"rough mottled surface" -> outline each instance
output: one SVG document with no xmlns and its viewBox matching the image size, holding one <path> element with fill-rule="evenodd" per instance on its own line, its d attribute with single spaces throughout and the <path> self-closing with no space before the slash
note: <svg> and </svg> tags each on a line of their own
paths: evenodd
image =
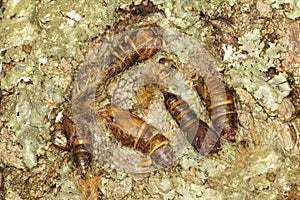
<svg viewBox="0 0 300 200">
<path fill-rule="evenodd" d="M 98 56 L 110 51 L 102 41 L 130 27 L 136 27 L 155 23 L 166 29 L 164 40 L 165 50 L 145 62 L 148 66 L 158 62 L 159 58 L 166 57 L 174 60 L 179 72 L 175 77 L 174 83 L 170 83 L 171 91 L 182 95 L 202 120 L 208 122 L 208 115 L 192 89 L 190 79 L 196 69 L 204 73 L 221 72 L 225 75 L 225 79 L 236 92 L 239 123 L 236 144 L 222 140 L 222 150 L 220 154 L 210 157 L 201 157 L 177 135 L 180 134 L 178 127 L 164 108 L 162 94 L 154 88 L 151 95 L 143 95 L 147 88 L 140 90 L 134 88 L 140 85 L 135 81 L 142 72 L 136 69 L 143 67 L 143 63 L 139 63 L 126 73 L 115 77 L 106 85 L 98 87 L 97 104 L 102 105 L 114 100 L 125 99 L 123 107 L 128 108 L 175 140 L 176 160 L 171 168 L 139 174 L 127 173 L 131 166 L 125 166 L 122 171 L 118 165 L 127 163 L 139 155 L 131 149 L 119 147 L 107 131 L 104 122 L 100 126 L 108 135 L 101 135 L 96 123 L 93 131 L 96 141 L 103 141 L 102 145 L 95 149 L 96 158 L 92 161 L 92 172 L 94 176 L 100 176 L 101 182 L 95 181 L 106 199 L 288 199 L 299 199 L 300 175 L 300 146 L 299 89 L 300 85 L 299 60 L 299 8 L 297 1 L 261 0 L 186 1 L 182 2 L 167 0 L 137 1 L 53 1 L 49 0 L 32 2 L 28 0 L 12 1 L 3 0 L 0 4 L 0 82 L 1 86 L 0 105 L 0 166 L 4 175 L 4 190 L 7 199 L 81 199 L 78 185 L 79 171 L 74 166 L 70 152 L 58 150 L 51 145 L 50 138 L 63 112 L 72 114 L 72 94 L 75 78 L 84 66 L 97 66 L 103 62 Z M 120 160 L 112 162 L 108 158 L 120 155 Z M 216 61 L 216 65 L 211 65 L 209 57 L 199 56 L 208 55 Z M 193 51 L 198 44 L 204 47 Z M 197 61 L 203 65 L 197 67 Z M 147 109 L 143 111 L 143 103 Z M 204 54 L 203 48 L 208 54 Z"/>
</svg>

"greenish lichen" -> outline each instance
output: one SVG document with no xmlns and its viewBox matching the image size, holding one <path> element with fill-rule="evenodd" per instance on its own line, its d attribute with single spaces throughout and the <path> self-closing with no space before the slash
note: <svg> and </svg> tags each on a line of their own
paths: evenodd
<svg viewBox="0 0 300 200">
<path fill-rule="evenodd" d="M 274 60 L 279 57 L 279 52 L 286 51 L 286 47 L 281 46 L 270 42 L 266 43 L 262 42 L 262 37 L 258 29 L 254 29 L 252 32 L 248 32 L 243 36 L 239 38 L 239 42 L 241 45 L 239 51 L 234 53 L 228 58 L 230 62 L 234 67 L 229 70 L 229 74 L 231 77 L 231 81 L 232 85 L 236 88 L 244 88 L 254 96 L 264 107 L 268 112 L 273 112 L 277 110 L 284 97 L 287 97 L 291 90 L 290 86 L 287 82 L 287 75 L 284 73 L 280 73 L 274 77 L 270 79 L 265 75 L 269 68 L 274 67 Z"/>
<path fill-rule="evenodd" d="M 49 1 L 48 3 L 44 4 L 38 8 L 38 19 L 42 28 L 42 35 L 48 36 L 47 42 L 40 44 L 44 46 L 43 49 L 48 51 L 46 53 L 58 58 L 74 58 L 81 61 L 83 57 L 81 49 L 85 47 L 86 43 L 83 42 L 95 37 L 108 25 L 111 25 L 113 21 L 112 15 L 106 14 L 111 11 L 114 7 L 108 6 L 109 7 L 104 7 L 98 2 L 92 0 L 82 4 L 77 2 L 63 1 L 65 2 L 57 2 Z"/>
<path fill-rule="evenodd" d="M 197 166 L 198 163 L 193 159 L 187 157 L 183 157 L 180 164 L 184 170 L 188 170 L 190 167 L 195 166 L 193 167 Z"/>
<path fill-rule="evenodd" d="M 166 178 L 165 178 L 161 179 L 161 180 L 157 182 L 157 187 L 163 191 L 164 192 L 165 192 L 169 191 L 172 186 L 172 182 L 168 179 Z"/>
<path fill-rule="evenodd" d="M 272 111 L 273 111 L 277 110 L 284 97 L 288 96 L 291 90 L 291 89 L 287 81 L 287 74 L 285 73 L 280 73 L 273 78 L 267 81 L 266 83 L 262 82 L 262 83 L 254 93 L 254 97 L 257 99 L 261 99 L 265 106 Z M 259 81 L 256 82 L 259 83 Z"/>
<path fill-rule="evenodd" d="M 189 1 L 174 1 L 176 2 L 168 1 L 159 1 L 153 0 L 154 5 L 158 5 L 158 7 L 164 10 L 170 22 L 174 24 L 174 25 L 183 29 L 186 29 L 196 24 L 199 20 L 199 18 L 198 13 L 208 8 L 210 4 L 206 1 L 199 1 L 195 2 Z"/>
<path fill-rule="evenodd" d="M 66 166 L 58 162 L 60 154 L 55 155 L 49 147 L 50 126 L 48 115 L 51 110 L 45 103 L 45 98 L 50 99 L 57 104 L 62 102 L 62 91 L 67 89 L 59 85 L 63 78 L 70 79 L 72 71 L 76 70 L 71 60 L 82 62 L 85 50 L 90 40 L 103 32 L 104 28 L 114 22 L 115 11 L 119 8 L 125 8 L 129 10 L 132 3 L 140 4 L 140 0 L 105 1 L 108 5 L 102 4 L 95 0 L 71 2 L 43 1 L 36 2 L 22 0 L 13 2 L 4 1 L 5 10 L 2 16 L 0 34 L 1 53 L 6 52 L 1 62 L 10 65 L 5 76 L 1 81 L 2 90 L 13 91 L 9 95 L 4 97 L 1 105 L 5 115 L 0 118 L 10 130 L 15 134 L 12 138 L 15 143 L 20 143 L 23 148 L 21 153 L 27 166 L 31 168 L 37 164 L 37 158 L 40 154 L 39 163 L 44 162 L 51 167 L 61 166 L 61 170 L 57 170 L 58 175 L 54 173 L 52 181 L 48 181 L 51 186 L 51 190 L 39 190 L 45 193 L 41 198 L 34 193 L 29 194 L 24 198 L 59 199 L 81 199 L 70 166 L 74 165 L 70 161 Z M 222 143 L 222 152 L 218 156 L 211 158 L 200 157 L 193 149 L 182 157 L 172 168 L 138 177 L 124 172 L 119 173 L 109 165 L 105 166 L 101 185 L 101 189 L 108 199 L 160 199 L 229 199 L 279 199 L 283 188 L 288 188 L 291 183 L 296 183 L 298 175 L 299 164 L 298 160 L 292 160 L 278 150 L 270 147 L 282 148 L 278 141 L 279 132 L 285 133 L 282 122 L 277 119 L 269 119 L 266 114 L 263 108 L 274 110 L 290 89 L 286 81 L 286 73 L 280 73 L 271 78 L 266 77 L 265 71 L 274 66 L 273 62 L 285 48 L 274 43 L 263 43 L 260 31 L 254 30 L 240 38 L 241 50 L 227 57 L 226 61 L 231 61 L 232 69 L 227 69 L 235 89 L 246 88 L 245 93 L 250 94 L 258 100 L 250 99 L 243 106 L 239 113 L 241 124 L 238 136 L 244 139 L 253 138 L 257 142 L 257 135 L 261 137 L 254 151 L 248 148 L 243 154 L 235 153 L 241 150 L 239 143 L 233 144 Z M 212 10 L 224 1 L 213 0 L 209 1 L 198 1 L 178 2 L 152 0 L 166 12 L 171 11 L 171 16 L 167 20 L 163 15 L 157 14 L 165 28 L 164 23 L 169 23 L 169 27 L 194 36 L 200 41 L 201 35 L 199 28 L 205 23 L 199 18 L 199 13 L 204 9 Z M 8 194 L 6 199 L 24 199 L 23 194 L 17 190 L 10 189 Z M 20 179 L 20 184 L 29 186 L 28 192 L 37 187 L 36 183 Z M 33 176 L 47 173 L 40 169 L 34 168 L 26 173 Z M 27 53 L 21 49 L 24 44 L 32 45 L 32 53 Z M 276 175 L 274 182 L 270 182 L 265 176 L 271 171 Z M 187 55 L 178 53 L 180 62 L 189 61 Z M 260 120 L 256 115 L 251 113 L 256 111 L 270 120 Z M 68 64 L 67 69 L 63 70 L 66 66 L 56 60 L 63 58 Z M 243 113 L 252 117 L 249 121 L 241 118 Z M 6 184 L 11 189 L 15 187 L 9 179 Z M 95 163 L 102 165 L 101 160 L 95 160 L 93 166 L 95 171 Z M 149 190 L 151 180 L 156 188 Z M 233 22 L 238 20 L 240 16 L 233 16 Z M 48 157 L 52 152 L 53 153 L 52 163 Z M 226 1 L 232 6 L 236 1 Z M 173 48 L 181 49 L 175 43 Z M 241 76 L 244 80 L 235 78 Z M 269 105 L 275 103 L 275 108 Z M 209 32 L 211 27 L 204 30 Z M 258 106 L 257 101 L 263 106 Z"/>
<path fill-rule="evenodd" d="M 29 0 L 22 0 L 18 1 L 7 1 L 3 2 L 2 18 L 0 25 L 0 41 L 1 63 L 15 63 L 11 69 L 6 72 L 6 76 L 1 79 L 1 89 L 5 91 L 13 90 L 14 92 L 4 104 L 5 113 L 1 118 L 15 135 L 12 138 L 14 142 L 21 144 L 23 148 L 19 155 L 23 158 L 26 165 L 31 168 L 37 165 L 37 156 L 44 155 L 45 151 L 48 147 L 46 143 L 50 137 L 50 123 L 47 119 L 51 111 L 51 107 L 47 103 L 51 102 L 57 105 L 63 102 L 62 94 L 62 90 L 64 78 L 70 75 L 71 69 L 64 69 L 52 59 L 64 58 L 69 61 L 74 60 L 78 61 L 83 60 L 83 53 L 82 49 L 88 46 L 87 41 L 94 38 L 104 30 L 106 26 L 111 25 L 115 21 L 114 12 L 117 5 L 117 1 L 104 7 L 99 1 L 65 1 L 61 2 L 53 1 L 45 1 L 38 3 L 34 3 Z M 29 51 L 24 51 L 24 45 L 29 46 Z"/>
<path fill-rule="evenodd" d="M 296 19 L 296 18 L 300 17 L 300 1 L 294 0 L 265 0 L 264 2 L 270 5 L 272 5 L 273 8 L 277 8 L 281 5 L 283 4 L 287 4 L 288 3 L 292 11 L 288 12 L 285 12 L 285 14 L 288 18 L 292 19 Z"/>
<path fill-rule="evenodd" d="M 168 20 L 168 23 L 172 25 L 172 28 L 178 28 L 179 31 L 184 31 L 186 34 L 195 36 L 196 37 L 201 37 L 201 34 L 205 34 L 198 31 L 200 27 L 201 28 L 207 29 L 203 32 L 209 32 L 211 29 L 211 27 L 204 27 L 205 23 L 201 20 L 199 20 L 199 13 L 204 13 L 208 10 L 214 8 L 220 7 L 224 2 L 232 6 L 237 0 L 214 0 L 208 1 L 204 0 L 196 1 L 180 1 L 158 0 L 151 0 L 153 4 L 158 6 L 158 8 L 163 10 L 167 20 Z"/>
<path fill-rule="evenodd" d="M 73 200 L 81 200 L 80 193 L 77 186 L 77 185 L 73 182 L 77 180 L 74 178 L 70 178 L 71 170 L 72 163 L 70 161 L 67 165 L 63 166 L 59 169 L 57 171 L 60 175 L 59 179 L 56 182 L 56 186 L 61 188 L 60 189 L 60 190 L 56 197 L 46 197 L 48 198 L 58 200 L 72 199 Z"/>
<path fill-rule="evenodd" d="M 114 12 L 116 3 L 110 3 L 106 8 L 97 1 L 92 0 L 85 2 L 66 1 L 60 2 L 46 1 L 41 4 L 37 4 L 27 0 L 13 1 L 4 2 L 3 7 L 7 8 L 3 12 L 4 19 L 1 20 L 0 29 L 0 51 L 8 51 L 4 56 L 3 61 L 8 63 L 12 57 L 11 55 L 15 55 L 13 60 L 18 60 L 18 54 L 21 60 L 24 56 L 20 55 L 14 48 L 25 44 L 32 44 L 34 53 L 29 56 L 36 59 L 40 57 L 65 58 L 68 60 L 74 59 L 82 61 L 83 57 L 82 48 L 85 48 L 88 40 L 95 37 L 104 30 L 106 26 L 111 25 L 114 21 Z"/>
<path fill-rule="evenodd" d="M 6 49 L 24 44 L 25 41 L 30 41 L 34 40 L 37 36 L 37 28 L 30 20 L 33 16 L 34 11 L 36 4 L 31 2 L 30 0 L 24 0 L 20 1 L 10 1 L 4 2 L 5 11 L 3 13 L 3 18 L 0 24 L 0 45 L 1 43 L 0 50 Z M 18 20 L 15 20 L 14 16 L 18 18 Z"/>
<path fill-rule="evenodd" d="M 7 125 L 15 134 L 12 140 L 19 143 L 24 147 L 20 153 L 20 156 L 23 157 L 25 164 L 30 168 L 35 167 L 37 160 L 36 156 L 43 155 L 47 147 L 45 141 L 50 138 L 49 132 L 50 122 L 45 120 L 50 111 L 49 107 L 46 103 L 45 99 L 50 99 L 57 104 L 62 102 L 61 92 L 60 89 L 55 87 L 52 81 L 46 78 L 42 78 L 41 73 L 35 70 L 33 63 L 28 63 L 25 65 L 21 64 L 16 66 L 6 73 L 8 74 L 1 81 L 1 88 L 7 90 L 15 89 L 15 94 L 13 95 L 14 101 L 9 101 L 4 107 L 6 111 L 1 119 L 6 122 Z"/>
<path fill-rule="evenodd" d="M 231 186 L 226 189 L 230 190 L 231 187 L 230 195 L 230 199 L 238 199 L 245 198 L 249 192 L 258 191 L 260 192 L 256 195 L 252 197 L 259 199 L 269 195 L 269 199 L 278 199 L 278 195 L 279 191 L 278 187 L 274 187 L 274 182 L 268 180 L 266 174 L 271 172 L 280 176 L 281 171 L 285 170 L 285 162 L 282 158 L 279 150 L 278 149 L 274 149 L 265 149 L 261 151 L 245 156 L 246 162 L 239 162 L 232 171 L 237 172 L 232 174 L 233 177 L 230 177 L 231 183 L 228 184 Z M 277 182 L 280 177 L 276 177 Z M 251 163 L 251 165 L 248 164 Z"/>
</svg>

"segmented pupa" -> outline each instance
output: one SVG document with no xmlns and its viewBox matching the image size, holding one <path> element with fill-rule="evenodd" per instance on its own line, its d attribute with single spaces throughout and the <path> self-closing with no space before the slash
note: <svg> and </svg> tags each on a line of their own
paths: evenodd
<svg viewBox="0 0 300 200">
<path fill-rule="evenodd" d="M 128 69 L 136 63 L 147 59 L 156 54 L 161 49 L 162 43 L 162 39 L 163 29 L 155 25 L 137 29 L 132 31 L 129 35 L 125 35 L 123 39 L 117 47 L 115 47 L 110 57 L 111 62 L 105 70 L 103 74 L 103 81 L 113 77 L 122 72 Z"/>
<path fill-rule="evenodd" d="M 199 77 L 195 82 L 194 80 L 195 88 L 201 98 L 205 103 L 206 108 L 209 113 L 210 118 L 212 122 L 213 128 L 219 133 L 230 141 L 234 141 L 237 129 L 238 122 L 238 118 L 234 103 L 232 91 L 229 88 L 224 82 L 224 81 L 219 78 L 212 76 L 205 77 Z"/>
<path fill-rule="evenodd" d="M 204 122 L 202 120 L 198 119 L 196 113 L 190 109 L 188 104 L 180 97 L 176 95 L 169 92 L 163 91 L 163 93 L 165 100 L 165 104 L 167 109 L 180 127 L 185 133 L 188 141 L 200 154 L 205 155 L 210 153 L 214 153 L 220 150 L 220 146 L 219 137 L 217 133 L 212 129 Z"/>
<path fill-rule="evenodd" d="M 57 147 L 66 150 L 66 149 L 70 149 L 72 153 L 75 164 L 79 167 L 82 175 L 85 176 L 87 173 L 90 167 L 90 163 L 92 158 L 92 154 L 91 150 L 92 144 L 91 135 L 88 131 L 84 133 L 80 133 L 76 132 L 74 125 L 70 118 L 66 116 L 64 116 L 63 121 L 63 130 L 58 131 L 53 134 L 51 139 L 53 144 Z"/>
<path fill-rule="evenodd" d="M 143 153 L 147 154 L 148 158 L 141 166 L 147 166 L 152 164 L 161 166 L 165 167 L 170 165 L 172 161 L 173 155 L 172 149 L 170 145 L 170 141 L 153 126 L 148 124 L 143 120 L 137 116 L 128 111 L 114 106 L 109 105 L 98 110 L 97 113 L 108 121 L 108 126 L 111 130 L 116 139 L 123 145 L 127 147 L 130 147 Z"/>
</svg>

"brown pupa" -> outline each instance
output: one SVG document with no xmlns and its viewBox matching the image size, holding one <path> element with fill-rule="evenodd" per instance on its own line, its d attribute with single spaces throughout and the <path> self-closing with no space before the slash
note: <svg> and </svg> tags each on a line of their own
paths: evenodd
<svg viewBox="0 0 300 200">
<path fill-rule="evenodd" d="M 156 54 L 161 49 L 162 43 L 162 37 L 163 29 L 155 25 L 150 26 L 133 30 L 129 35 L 125 35 L 124 37 L 118 46 L 114 48 L 113 52 L 112 52 L 110 57 L 111 63 L 104 72 L 103 81 L 113 77 L 122 72 L 128 69 L 136 63 L 147 59 Z"/>
<path fill-rule="evenodd" d="M 108 126 L 111 130 L 116 139 L 124 146 L 132 148 L 146 154 L 149 158 L 140 166 L 147 166 L 152 164 L 165 167 L 170 165 L 172 161 L 173 155 L 172 149 L 170 145 L 170 141 L 163 135 L 153 126 L 148 124 L 143 120 L 137 116 L 128 111 L 114 106 L 109 105 L 102 108 L 97 111 L 100 116 L 104 118 L 108 121 Z"/>
<path fill-rule="evenodd" d="M 167 109 L 180 127 L 185 133 L 186 138 L 191 145 L 201 154 L 204 155 L 217 152 L 220 150 L 220 144 L 218 134 L 212 129 L 204 122 L 202 120 L 198 119 L 196 113 L 190 109 L 188 104 L 180 97 L 176 95 L 169 92 L 163 91 L 163 93 L 165 100 L 165 104 Z"/>
<path fill-rule="evenodd" d="M 57 147 L 66 150 L 66 149 L 70 149 L 72 153 L 75 164 L 79 167 L 82 175 L 85 176 L 87 173 L 90 167 L 90 163 L 92 158 L 91 148 L 92 146 L 92 142 L 90 133 L 80 133 L 76 132 L 74 125 L 70 118 L 66 116 L 64 116 L 63 121 L 63 130 L 59 130 L 57 131 L 53 134 L 51 139 L 53 144 Z M 65 134 L 65 138 L 63 137 Z"/>
<path fill-rule="evenodd" d="M 235 137 L 237 129 L 238 122 L 238 118 L 236 110 L 234 103 L 232 91 L 230 89 L 224 82 L 224 81 L 219 78 L 215 78 L 214 76 L 208 76 L 204 78 L 200 77 L 194 82 L 195 88 L 201 98 L 205 103 L 206 108 L 209 113 L 210 118 L 212 122 L 213 127 L 215 131 L 219 133 L 227 139 L 231 141 L 235 141 Z"/>
</svg>

